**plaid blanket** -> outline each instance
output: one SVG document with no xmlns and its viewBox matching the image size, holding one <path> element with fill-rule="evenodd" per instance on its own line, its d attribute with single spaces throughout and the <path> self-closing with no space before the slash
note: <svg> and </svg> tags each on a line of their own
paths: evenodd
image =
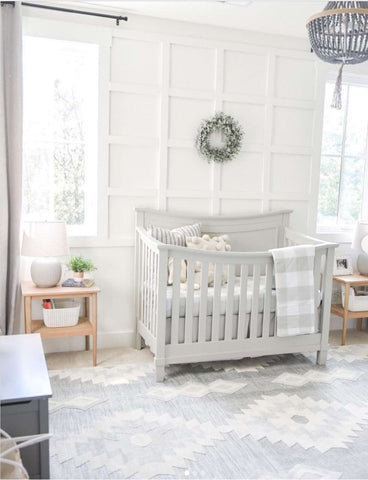
<svg viewBox="0 0 368 480">
<path fill-rule="evenodd" d="M 270 250 L 273 256 L 275 267 L 276 302 L 276 310 L 277 336 L 290 336 L 315 333 L 315 325 L 316 313 L 314 295 L 314 265 L 315 247 L 311 245 L 303 245 Z"/>
</svg>

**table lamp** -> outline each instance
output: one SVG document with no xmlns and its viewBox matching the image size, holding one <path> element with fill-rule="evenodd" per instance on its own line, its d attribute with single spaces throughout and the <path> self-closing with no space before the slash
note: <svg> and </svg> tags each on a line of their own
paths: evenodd
<svg viewBox="0 0 368 480">
<path fill-rule="evenodd" d="M 66 226 L 65 222 L 57 221 L 44 222 L 25 222 L 27 223 L 23 237 L 21 255 L 26 256 L 36 257 L 31 266 L 31 277 L 34 284 L 38 287 L 48 288 L 56 286 L 61 279 L 62 269 L 60 261 L 53 257 L 65 256 L 69 254 L 67 239 Z"/>
<path fill-rule="evenodd" d="M 359 252 L 357 260 L 357 267 L 359 272 L 364 275 L 368 275 L 368 221 L 359 220 L 356 225 L 354 231 L 352 244 L 351 248 Z"/>
</svg>

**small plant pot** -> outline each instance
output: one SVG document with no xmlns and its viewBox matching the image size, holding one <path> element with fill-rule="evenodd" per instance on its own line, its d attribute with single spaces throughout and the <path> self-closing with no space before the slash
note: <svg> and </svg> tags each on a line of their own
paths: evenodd
<svg viewBox="0 0 368 480">
<path fill-rule="evenodd" d="M 84 278 L 84 272 L 74 272 L 73 275 L 74 281 L 79 282 L 81 282 Z"/>
</svg>

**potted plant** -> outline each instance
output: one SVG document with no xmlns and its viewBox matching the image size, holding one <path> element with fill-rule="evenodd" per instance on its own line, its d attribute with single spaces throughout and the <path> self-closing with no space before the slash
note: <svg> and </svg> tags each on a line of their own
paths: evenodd
<svg viewBox="0 0 368 480">
<path fill-rule="evenodd" d="M 81 282 L 84 277 L 84 273 L 96 270 L 96 268 L 94 264 L 91 260 L 84 258 L 80 255 L 76 256 L 72 256 L 67 266 L 71 270 L 73 271 L 73 277 L 76 282 Z"/>
</svg>

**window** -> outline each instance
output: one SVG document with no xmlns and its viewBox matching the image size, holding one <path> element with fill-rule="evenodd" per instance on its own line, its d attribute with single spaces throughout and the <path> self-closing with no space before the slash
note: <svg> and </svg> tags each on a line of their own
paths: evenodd
<svg viewBox="0 0 368 480">
<path fill-rule="evenodd" d="M 368 109 L 364 107 L 368 102 L 368 86 L 363 84 L 347 84 L 342 86 L 342 109 L 338 110 L 330 107 L 334 87 L 333 83 L 327 83 L 326 90 L 323 127 L 318 214 L 318 231 L 339 231 L 352 228 L 355 222 L 361 217 L 367 217 L 368 213 L 367 206 L 368 194 L 367 171 Z"/>
<path fill-rule="evenodd" d="M 24 157 L 23 180 L 23 214 L 25 220 L 63 220 L 67 223 L 69 233 L 73 235 L 95 235 L 97 223 L 97 163 L 98 65 L 99 47 L 95 44 L 28 36 L 24 40 Z"/>
</svg>

